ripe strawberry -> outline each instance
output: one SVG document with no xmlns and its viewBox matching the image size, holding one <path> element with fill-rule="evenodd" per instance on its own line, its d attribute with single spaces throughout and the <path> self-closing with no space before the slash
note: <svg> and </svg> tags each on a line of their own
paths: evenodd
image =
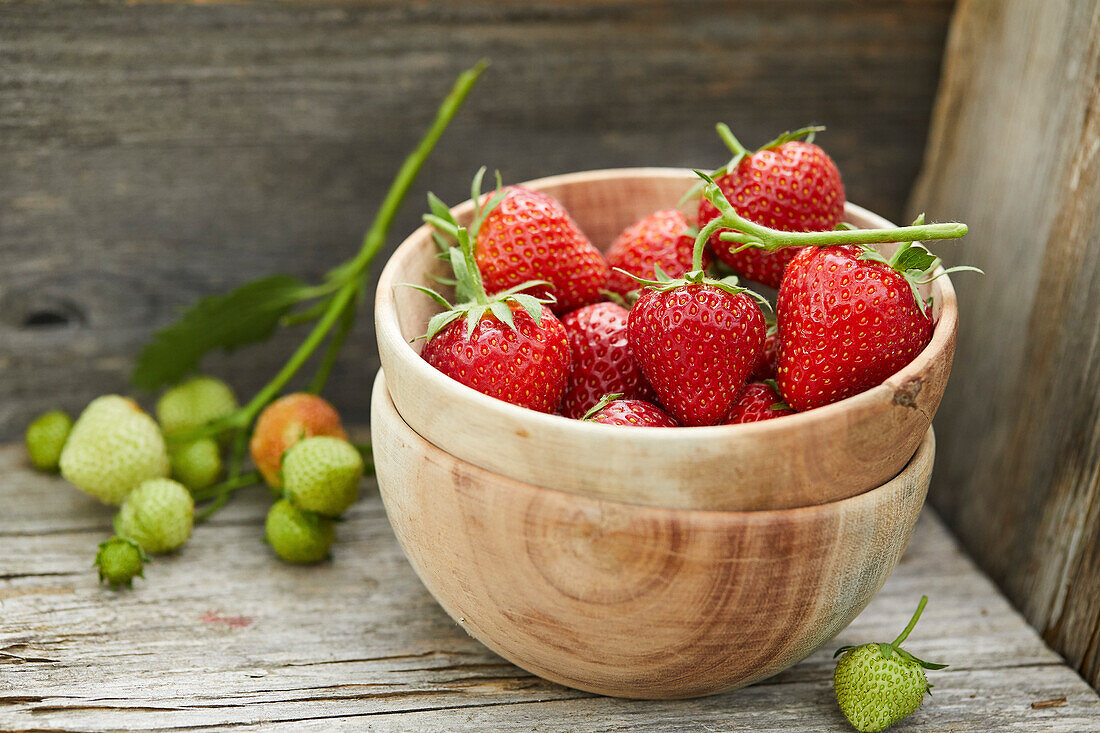
<svg viewBox="0 0 1100 733">
<path fill-rule="evenodd" d="M 560 411 L 566 417 L 578 419 L 607 393 L 621 393 L 632 399 L 645 399 L 652 392 L 638 364 L 631 355 L 627 335 L 628 310 L 614 303 L 602 302 L 582 307 L 565 315 L 561 320 L 570 341 L 572 371 Z"/>
<path fill-rule="evenodd" d="M 136 541 L 143 550 L 151 554 L 159 554 L 169 552 L 182 546 L 190 536 L 194 517 L 194 502 L 187 488 L 175 481 L 161 478 L 145 481 L 127 497 L 114 519 L 114 528 L 117 535 Z"/>
<path fill-rule="evenodd" d="M 436 292 L 419 286 L 411 286 L 429 295 L 446 309 L 429 320 L 422 357 L 435 368 L 455 380 L 484 394 L 530 409 L 549 413 L 557 410 L 566 389 L 571 363 L 569 343 L 564 326 L 535 296 L 520 292 L 534 283 L 523 283 L 490 297 L 486 294 L 467 230 L 460 227 L 455 230 L 460 247 L 450 247 L 449 254 L 456 279 L 456 291 L 470 296 L 469 302 L 452 305 Z"/>
<path fill-rule="evenodd" d="M 25 434 L 25 443 L 29 458 L 36 470 L 44 472 L 56 472 L 62 450 L 73 426 L 73 420 L 62 410 L 53 410 L 39 416 L 27 428 Z"/>
<path fill-rule="evenodd" d="M 250 451 L 253 462 L 271 488 L 281 488 L 280 468 L 284 452 L 300 440 L 317 435 L 324 435 L 343 439 L 347 437 L 339 415 L 333 406 L 321 397 L 306 393 L 295 393 L 283 397 L 270 404 L 259 414 L 250 443 Z"/>
<path fill-rule="evenodd" d="M 531 295 L 542 298 L 549 292 L 557 301 L 551 306 L 555 313 L 561 314 L 601 299 L 600 291 L 609 277 L 609 268 L 601 253 L 590 242 L 558 201 L 544 193 L 514 186 L 502 188 L 498 179 L 498 190 L 479 207 L 467 229 L 474 245 L 475 257 L 485 291 L 491 296 L 536 279 L 546 282 L 529 290 Z M 455 238 L 458 224 L 445 205 L 433 196 L 429 196 L 433 214 L 424 218 L 438 229 Z M 474 201 L 483 202 L 480 187 L 484 171 L 483 167 L 475 177 L 471 193 Z"/>
<path fill-rule="evenodd" d="M 824 128 L 808 128 L 783 135 L 754 152 L 747 151 L 733 136 L 728 127 L 720 124 L 719 132 L 735 156 L 728 165 L 715 173 L 714 181 L 739 214 L 751 221 L 782 231 L 822 231 L 835 229 L 843 220 L 846 197 L 837 166 L 822 149 L 812 143 L 813 133 Z M 798 248 L 787 248 L 772 252 L 759 249 L 747 249 L 733 253 L 740 245 L 720 241 L 721 230 L 710 237 L 710 245 L 717 257 L 746 279 L 778 289 L 785 267 L 797 252 Z M 719 210 L 704 196 L 699 205 L 698 221 L 700 228 L 719 215 Z M 797 138 L 808 136 L 806 141 Z"/>
<path fill-rule="evenodd" d="M 676 420 L 658 407 L 644 400 L 632 399 L 621 399 L 624 395 L 611 393 L 605 396 L 584 415 L 583 420 L 612 425 L 644 427 L 678 427 Z"/>
<path fill-rule="evenodd" d="M 99 544 L 94 564 L 97 568 L 100 582 L 107 581 L 111 588 L 116 590 L 123 586 L 132 588 L 132 580 L 136 577 L 143 577 L 143 564 L 148 559 L 138 544 L 133 540 L 115 536 Z"/>
<path fill-rule="evenodd" d="M 316 563 L 328 557 L 336 533 L 332 520 L 299 509 L 284 498 L 272 504 L 265 521 L 265 538 L 277 555 L 286 562 L 298 564 Z"/>
<path fill-rule="evenodd" d="M 630 292 L 639 289 L 639 283 L 620 270 L 643 279 L 655 279 L 657 266 L 671 277 L 681 277 L 692 269 L 692 258 L 695 236 L 685 215 L 680 210 L 662 210 L 645 217 L 624 230 L 615 241 L 607 253 L 607 261 L 612 270 L 605 288 L 625 298 Z M 703 269 L 710 265 L 710 253 L 704 251 Z"/>
<path fill-rule="evenodd" d="M 107 504 L 118 504 L 144 480 L 168 476 L 169 464 L 166 445 L 159 426 L 133 400 L 115 395 L 106 395 L 93 400 L 77 419 L 60 455 L 59 465 L 62 476 L 81 490 Z"/>
<path fill-rule="evenodd" d="M 747 291 L 728 281 L 716 281 L 705 279 L 701 270 L 695 270 L 684 280 L 653 283 L 645 289 L 629 315 L 628 332 L 631 350 L 657 394 L 661 404 L 673 414 L 683 426 L 718 425 L 728 414 L 760 356 L 765 336 L 765 322 L 760 310 Z"/>
<path fill-rule="evenodd" d="M 782 395 L 794 410 L 804 411 L 852 396 L 879 384 L 908 363 L 930 342 L 933 328 L 931 314 L 911 284 L 939 263 L 925 249 L 904 245 L 890 261 L 863 247 L 847 245 L 804 249 L 791 262 L 778 296 L 777 313 L 781 340 L 777 377 Z"/>
<path fill-rule="evenodd" d="M 775 378 L 777 369 L 779 341 L 778 327 L 773 323 L 767 329 L 763 350 L 760 359 L 750 376 L 750 380 L 762 381 Z"/>
<path fill-rule="evenodd" d="M 899 647 L 916 624 L 927 602 L 927 596 L 923 596 L 914 615 L 905 630 L 892 643 L 870 643 L 856 647 L 848 646 L 838 649 L 834 656 L 841 656 L 834 673 L 834 688 L 839 707 L 851 724 L 862 733 L 877 733 L 915 712 L 921 704 L 924 696 L 931 688 L 926 679 L 924 669 L 941 669 L 947 666 L 922 661 Z"/>
<path fill-rule="evenodd" d="M 725 424 L 736 424 L 754 422 L 771 419 L 795 413 L 783 401 L 775 387 L 775 383 L 769 379 L 769 383 L 761 382 L 751 382 L 746 385 L 725 421 Z"/>
<path fill-rule="evenodd" d="M 356 448 L 346 441 L 326 436 L 318 436 L 302 440 L 285 453 L 282 468 L 283 480 L 287 496 L 294 505 L 304 510 L 331 517 L 339 516 L 355 502 L 359 493 L 359 484 L 364 468 L 362 457 Z"/>
</svg>

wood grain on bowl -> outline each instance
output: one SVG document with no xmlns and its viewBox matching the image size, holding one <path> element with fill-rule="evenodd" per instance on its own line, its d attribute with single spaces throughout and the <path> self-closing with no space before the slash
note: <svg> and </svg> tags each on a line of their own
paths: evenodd
<svg viewBox="0 0 1100 733">
<path fill-rule="evenodd" d="M 940 402 L 951 367 L 957 328 L 956 297 L 947 276 L 932 283 L 937 323 L 931 343 L 916 359 L 881 385 L 849 399 L 802 414 L 752 424 L 695 428 L 626 428 L 579 422 L 531 411 L 485 396 L 442 375 L 419 358 L 420 342 L 409 342 L 423 332 L 436 307 L 430 299 L 398 283 L 435 284 L 431 276 L 444 273 L 427 227 L 421 227 L 399 247 L 379 277 L 375 313 L 379 350 L 393 402 L 403 419 L 430 443 L 471 464 L 519 481 L 588 496 L 662 507 L 731 510 L 778 509 L 819 504 L 849 497 L 879 485 L 898 474 L 917 449 Z M 695 179 L 691 172 L 679 169 L 642 168 L 574 173 L 525 183 L 558 197 L 597 246 L 605 250 L 623 228 L 652 211 L 674 205 Z M 857 227 L 892 227 L 892 223 L 849 203 L 846 218 Z M 460 222 L 469 218 L 473 205 L 469 201 L 453 209 Z"/>
<path fill-rule="evenodd" d="M 470 633 L 506 659 L 535 674 L 572 687 L 608 695 L 645 698 L 681 698 L 716 693 L 766 678 L 801 660 L 845 627 L 866 605 L 890 575 L 909 539 L 927 491 L 934 453 L 934 436 L 928 429 L 916 454 L 897 478 L 856 497 L 817 506 L 784 510 L 733 512 L 666 509 L 592 498 L 543 488 L 494 474 L 441 451 L 412 430 L 396 411 L 380 373 L 372 397 L 372 432 L 378 483 L 391 525 L 416 573 L 447 612 Z"/>
</svg>

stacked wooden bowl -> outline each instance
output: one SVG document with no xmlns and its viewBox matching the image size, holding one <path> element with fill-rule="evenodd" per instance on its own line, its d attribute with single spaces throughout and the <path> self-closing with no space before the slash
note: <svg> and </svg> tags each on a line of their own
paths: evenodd
<svg viewBox="0 0 1100 733">
<path fill-rule="evenodd" d="M 394 531 L 419 577 L 451 616 L 491 649 L 534 674 L 580 689 L 627 697 L 685 697 L 714 693 L 763 679 L 802 659 L 848 624 L 878 591 L 905 548 L 925 497 L 935 448 L 930 426 L 950 370 L 958 324 L 954 293 L 946 276 L 931 284 L 937 322 L 931 343 L 913 362 L 873 390 L 813 411 L 759 423 L 693 428 L 623 428 L 545 415 L 492 399 L 445 377 L 421 359 L 413 338 L 423 333 L 435 307 L 428 298 L 398 283 L 434 284 L 431 276 L 444 274 L 428 229 L 422 226 L 399 247 L 380 276 L 376 298 L 376 328 L 383 368 L 372 395 L 372 434 L 379 487 Z M 694 180 L 691 172 L 675 169 L 625 169 L 563 175 L 525 183 L 559 198 L 596 246 L 606 247 L 626 225 L 655 210 L 673 207 Z M 848 221 L 863 228 L 893 226 L 879 217 L 849 203 Z M 470 218 L 472 201 L 454 208 L 459 221 Z"/>
</svg>

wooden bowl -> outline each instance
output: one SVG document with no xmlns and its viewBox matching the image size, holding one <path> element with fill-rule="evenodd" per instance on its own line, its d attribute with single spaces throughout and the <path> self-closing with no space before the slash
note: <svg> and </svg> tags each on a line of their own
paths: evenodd
<svg viewBox="0 0 1100 733">
<path fill-rule="evenodd" d="M 378 484 L 394 532 L 419 577 L 450 616 L 494 652 L 536 675 L 575 688 L 608 695 L 643 698 L 682 698 L 716 693 L 764 679 L 800 661 L 850 623 L 878 591 L 898 561 L 910 537 L 927 490 L 934 454 L 934 437 L 930 428 L 916 453 L 898 476 L 876 489 L 839 501 L 796 509 L 738 512 L 667 509 L 581 496 L 540 487 L 492 473 L 442 451 L 412 430 L 396 411 L 380 373 L 372 397 L 372 437 Z"/>
<path fill-rule="evenodd" d="M 376 298 L 376 329 L 381 360 L 398 413 L 418 434 L 456 458 L 517 481 L 588 496 L 663 507 L 729 510 L 776 509 L 820 504 L 859 494 L 896 476 L 920 444 L 938 407 L 951 367 L 957 331 L 957 305 L 949 277 L 941 277 L 932 284 L 937 322 L 931 343 L 908 365 L 879 386 L 851 398 L 801 414 L 750 424 L 712 427 L 624 429 L 538 413 L 485 396 L 443 375 L 418 357 L 421 343 L 409 341 L 425 332 L 427 320 L 438 308 L 429 298 L 398 283 L 434 284 L 430 276 L 444 273 L 427 227 L 421 227 L 400 245 L 380 275 Z M 688 171 L 676 169 L 626 169 L 574 173 L 524 183 L 558 198 L 597 246 L 606 249 L 623 228 L 656 209 L 673 207 L 696 178 Z M 857 226 L 882 228 L 893 224 L 857 206 L 848 203 L 847 220 Z M 472 201 L 453 209 L 460 222 L 470 218 Z"/>
</svg>

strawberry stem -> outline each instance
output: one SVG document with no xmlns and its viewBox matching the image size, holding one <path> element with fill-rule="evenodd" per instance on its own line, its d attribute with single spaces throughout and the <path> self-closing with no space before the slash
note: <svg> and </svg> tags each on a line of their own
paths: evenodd
<svg viewBox="0 0 1100 733">
<path fill-rule="evenodd" d="M 928 601 L 928 596 L 923 594 L 916 610 L 905 629 L 899 635 L 890 645 L 892 648 L 897 649 L 907 638 L 917 623 Z"/>
</svg>

